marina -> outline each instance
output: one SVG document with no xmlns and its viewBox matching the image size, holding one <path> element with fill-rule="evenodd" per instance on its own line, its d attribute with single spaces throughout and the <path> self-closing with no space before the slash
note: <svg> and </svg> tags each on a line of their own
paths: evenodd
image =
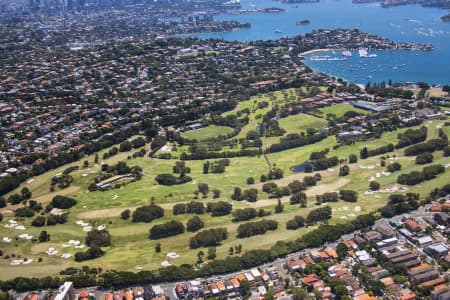
<svg viewBox="0 0 450 300">
<path fill-rule="evenodd" d="M 230 40 L 248 41 L 277 39 L 283 36 L 293 36 L 306 33 L 320 29 L 353 28 L 363 31 L 373 33 L 400 42 L 430 43 L 436 46 L 432 51 L 372 51 L 368 49 L 368 57 L 360 57 L 358 49 L 350 49 L 322 52 L 319 56 L 326 55 L 348 59 L 344 60 L 331 59 L 309 59 L 314 53 L 309 55 L 303 54 L 305 63 L 314 70 L 345 79 L 358 84 L 366 84 L 369 80 L 373 82 L 379 82 L 391 80 L 395 82 L 427 82 L 433 84 L 450 84 L 450 28 L 450 24 L 439 20 L 443 13 L 442 9 L 416 5 L 382 8 L 379 3 L 371 3 L 355 4 L 350 0 L 335 1 L 326 0 L 316 3 L 286 4 L 282 2 L 277 2 L 277 6 L 284 9 L 283 13 L 269 14 L 255 14 L 219 15 L 214 18 L 218 20 L 234 20 L 240 22 L 249 22 L 252 27 L 228 32 L 217 32 L 194 35 L 203 38 L 216 38 Z M 258 9 L 274 7 L 273 0 L 241 0 L 242 9 Z M 312 22 L 307 26 L 296 26 L 298 20 L 308 20 Z M 336 16 L 336 10 L 341 13 Z"/>
</svg>

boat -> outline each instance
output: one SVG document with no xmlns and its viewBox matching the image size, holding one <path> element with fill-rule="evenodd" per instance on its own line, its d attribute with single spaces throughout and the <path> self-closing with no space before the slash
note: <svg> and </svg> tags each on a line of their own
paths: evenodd
<svg viewBox="0 0 450 300">
<path fill-rule="evenodd" d="M 352 56 L 352 52 L 351 52 L 347 50 L 342 52 L 342 56 L 351 57 Z"/>
<path fill-rule="evenodd" d="M 282 31 L 277 29 L 277 30 L 274 31 L 274 33 L 279 34 L 283 33 L 282 32 Z"/>
<path fill-rule="evenodd" d="M 369 54 L 367 50 L 365 49 L 359 49 L 359 51 L 358 52 L 360 57 L 367 58 L 374 58 L 378 56 L 375 54 Z"/>
<path fill-rule="evenodd" d="M 306 20 L 307 19 L 303 20 L 300 20 L 296 22 L 296 25 L 309 25 L 311 23 L 310 20 Z"/>
</svg>

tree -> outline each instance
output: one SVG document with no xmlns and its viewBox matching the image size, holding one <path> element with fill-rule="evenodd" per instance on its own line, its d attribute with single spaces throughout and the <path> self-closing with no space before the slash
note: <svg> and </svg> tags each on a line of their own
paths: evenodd
<svg viewBox="0 0 450 300">
<path fill-rule="evenodd" d="M 72 207 L 76 205 L 77 203 L 78 202 L 74 199 L 66 196 L 58 195 L 56 196 L 54 196 L 51 202 L 52 207 L 62 209 L 67 209 Z"/>
<path fill-rule="evenodd" d="M 350 190 L 340 190 L 339 193 L 340 199 L 344 201 L 351 202 L 356 202 L 358 198 L 358 196 L 357 192 Z"/>
<path fill-rule="evenodd" d="M 156 253 L 160 253 L 162 250 L 160 242 L 159 244 L 158 242 L 155 246 L 155 251 Z"/>
<path fill-rule="evenodd" d="M 92 246 L 96 245 L 99 247 L 103 247 L 110 246 L 111 244 L 111 237 L 109 233 L 106 229 L 100 230 L 95 229 L 87 233 L 86 241 L 85 242 L 87 246 Z"/>
<path fill-rule="evenodd" d="M 213 198 L 215 199 L 220 198 L 221 191 L 218 189 L 214 189 L 213 192 Z"/>
<path fill-rule="evenodd" d="M 293 300 L 304 300 L 308 299 L 308 294 L 306 290 L 300 287 L 296 287 L 292 289 L 292 294 Z"/>
<path fill-rule="evenodd" d="M 231 247 L 229 249 L 229 255 L 233 255 L 234 253 L 234 249 L 235 248 Z"/>
<path fill-rule="evenodd" d="M 301 204 L 306 203 L 307 195 L 303 192 L 297 192 L 292 195 L 290 199 L 290 204 Z"/>
<path fill-rule="evenodd" d="M 41 243 L 50 241 L 50 235 L 46 232 L 48 231 L 41 231 L 38 238 L 39 242 Z"/>
<path fill-rule="evenodd" d="M 203 183 L 199 183 L 201 184 L 198 184 L 198 190 L 203 196 L 203 198 L 206 198 L 209 191 L 209 187 L 208 184 Z"/>
<path fill-rule="evenodd" d="M 128 220 L 130 218 L 131 212 L 129 209 L 127 209 L 121 212 L 121 218 L 124 220 Z"/>
<path fill-rule="evenodd" d="M 248 186 L 249 185 L 255 184 L 253 183 L 255 182 L 253 177 L 248 177 L 246 183 L 247 181 Z"/>
<path fill-rule="evenodd" d="M 275 213 L 282 213 L 284 208 L 282 202 L 281 204 L 281 199 L 278 199 L 278 202 L 276 207 L 275 208 Z"/>
<path fill-rule="evenodd" d="M 367 147 L 363 147 L 360 151 L 360 157 L 361 159 L 365 159 L 368 158 L 368 151 Z"/>
<path fill-rule="evenodd" d="M 46 220 L 44 216 L 38 216 L 33 220 L 31 225 L 37 227 L 41 227 L 45 225 Z"/>
<path fill-rule="evenodd" d="M 233 194 L 231 195 L 231 199 L 234 200 L 239 201 L 243 200 L 242 191 L 243 190 L 239 187 L 235 187 L 234 190 Z"/>
<path fill-rule="evenodd" d="M 245 299 L 249 298 L 251 295 L 251 287 L 249 282 L 245 279 L 244 280 L 240 282 L 240 289 L 242 297 Z"/>
<path fill-rule="evenodd" d="M 369 186 L 370 190 L 372 191 L 376 191 L 380 189 L 380 184 L 376 181 L 370 181 Z"/>
<path fill-rule="evenodd" d="M 357 162 L 358 160 L 358 159 L 357 155 L 353 154 L 350 154 L 348 158 L 349 163 L 352 164 Z"/>
<path fill-rule="evenodd" d="M 26 200 L 31 198 L 32 196 L 32 194 L 30 190 L 26 187 L 24 187 L 23 189 L 22 187 L 21 193 L 22 199 Z"/>
<path fill-rule="evenodd" d="M 427 152 L 422 154 L 421 154 L 416 157 L 415 163 L 419 165 L 426 164 L 433 162 L 433 155 L 431 153 Z"/>
<path fill-rule="evenodd" d="M 199 264 L 203 263 L 203 259 L 204 253 L 201 249 L 197 254 L 197 259 L 198 257 L 197 264 Z"/>
<path fill-rule="evenodd" d="M 132 222 L 144 222 L 148 223 L 153 221 L 155 219 L 160 218 L 164 216 L 164 210 L 162 207 L 158 206 L 155 204 L 150 204 L 150 205 L 138 207 L 132 214 Z"/>
<path fill-rule="evenodd" d="M 339 176 L 345 176 L 349 175 L 350 171 L 350 167 L 349 169 L 348 165 L 345 165 L 339 168 Z"/>
<path fill-rule="evenodd" d="M 199 230 L 204 227 L 204 222 L 197 216 L 195 216 L 188 220 L 187 225 L 187 231 L 191 232 L 195 232 Z"/>
<path fill-rule="evenodd" d="M 346 257 L 347 257 L 348 253 L 348 249 L 346 245 L 342 242 L 338 244 L 336 248 L 336 251 L 339 257 L 342 259 Z"/>
<path fill-rule="evenodd" d="M 155 225 L 150 229 L 149 234 L 149 238 L 152 239 L 158 239 L 162 238 L 176 235 L 184 233 L 185 228 L 184 227 L 183 223 L 173 220 L 162 224 Z"/>
<path fill-rule="evenodd" d="M 216 247 L 209 247 L 208 250 L 207 254 L 207 258 L 210 260 L 214 260 L 216 257 Z"/>
</svg>

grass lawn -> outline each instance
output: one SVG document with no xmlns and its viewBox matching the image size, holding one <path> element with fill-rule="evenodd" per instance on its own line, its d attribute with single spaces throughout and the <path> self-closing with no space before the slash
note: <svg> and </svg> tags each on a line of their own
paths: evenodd
<svg viewBox="0 0 450 300">
<path fill-rule="evenodd" d="M 352 111 L 363 114 L 369 114 L 370 112 L 366 110 L 361 109 L 354 107 L 350 104 L 344 103 L 341 104 L 340 104 L 329 106 L 322 108 L 319 109 L 319 110 L 324 118 L 328 115 L 326 114 L 333 114 L 337 116 L 335 117 L 342 117 L 346 111 Z"/>
<path fill-rule="evenodd" d="M 293 115 L 279 119 L 279 123 L 281 128 L 285 129 L 288 133 L 292 133 L 305 132 L 309 128 L 321 129 L 327 126 L 327 120 L 306 114 L 300 113 L 301 114 Z"/>
<path fill-rule="evenodd" d="M 231 128 L 226 126 L 222 126 L 210 125 L 210 126 L 194 130 L 192 130 L 182 133 L 182 137 L 192 140 L 194 139 L 198 141 L 206 140 L 212 138 L 216 137 L 220 135 L 226 135 L 232 132 L 234 130 Z"/>
</svg>

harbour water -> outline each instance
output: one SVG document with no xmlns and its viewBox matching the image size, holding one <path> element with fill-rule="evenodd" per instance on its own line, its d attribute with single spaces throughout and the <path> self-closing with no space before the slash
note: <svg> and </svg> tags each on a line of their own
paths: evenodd
<svg viewBox="0 0 450 300">
<path fill-rule="evenodd" d="M 412 51 L 397 51 L 369 52 L 378 54 L 376 58 L 363 58 L 358 56 L 358 51 L 354 51 L 352 56 L 346 59 L 318 60 L 311 59 L 311 55 L 306 58 L 305 62 L 314 70 L 345 79 L 351 82 L 362 84 L 392 80 L 394 82 L 418 82 L 423 81 L 432 84 L 450 84 L 450 23 L 441 22 L 440 17 L 446 14 L 446 10 L 413 5 L 383 8 L 378 3 L 360 4 L 354 4 L 349 0 L 324 0 L 318 3 L 285 4 L 279 1 L 265 0 L 241 0 L 242 8 L 247 9 L 278 7 L 285 9 L 283 13 L 262 13 L 215 16 L 219 20 L 233 20 L 251 23 L 251 28 L 238 30 L 231 32 L 199 34 L 198 37 L 207 38 L 222 38 L 226 40 L 236 40 L 243 41 L 276 39 L 285 36 L 293 36 L 309 32 L 315 29 L 355 28 L 397 41 L 424 43 L 430 43 L 435 46 L 435 50 L 426 52 Z M 343 57 L 341 51 L 331 52 L 332 51 L 319 54 L 339 58 Z M 309 20 L 311 24 L 299 26 L 295 23 L 299 20 Z"/>
</svg>

